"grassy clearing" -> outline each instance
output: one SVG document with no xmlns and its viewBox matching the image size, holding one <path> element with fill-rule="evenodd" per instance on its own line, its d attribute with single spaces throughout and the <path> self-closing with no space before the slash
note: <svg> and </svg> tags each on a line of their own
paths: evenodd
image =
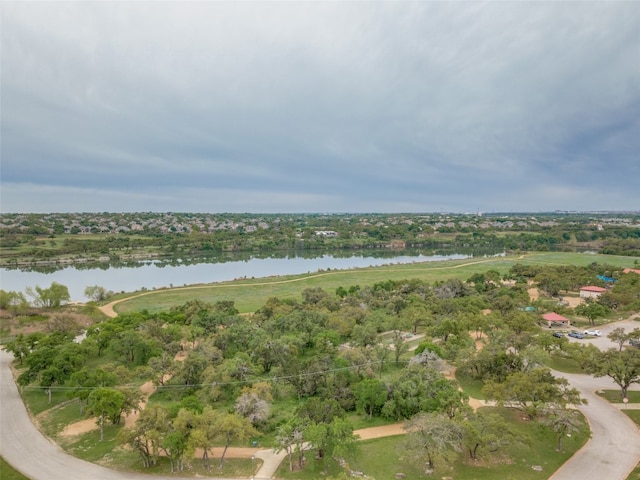
<svg viewBox="0 0 640 480">
<path fill-rule="evenodd" d="M 207 302 L 214 302 L 222 300 L 233 300 L 237 308 L 242 312 L 252 312 L 259 308 L 271 297 L 298 299 L 303 289 L 320 287 L 327 291 L 333 291 L 340 286 L 347 287 L 355 285 L 371 285 L 378 282 L 416 278 L 431 282 L 446 279 L 456 279 L 465 280 L 476 273 L 484 273 L 491 268 L 505 274 L 515 264 L 568 265 L 586 266 L 594 262 L 622 267 L 631 266 L 636 258 L 630 257 L 558 252 L 551 253 L 532 253 L 516 256 L 496 257 L 416 263 L 399 265 L 389 265 L 359 269 L 324 271 L 302 275 L 261 278 L 247 278 L 234 281 L 220 283 L 134 293 L 126 300 L 116 306 L 116 311 L 121 313 L 144 310 L 152 312 L 162 311 L 195 299 Z"/>
<path fill-rule="evenodd" d="M 596 392 L 599 396 L 603 398 L 612 403 L 622 403 L 622 395 L 621 390 L 617 389 L 612 390 L 604 390 Z M 640 403 L 640 391 L 630 391 L 630 389 L 627 393 L 627 397 L 630 403 Z"/>
<path fill-rule="evenodd" d="M 493 480 L 497 478 L 507 479 L 530 480 L 547 478 L 580 448 L 589 438 L 588 424 L 583 420 L 580 431 L 563 440 L 563 452 L 556 452 L 557 440 L 554 433 L 538 423 L 524 420 L 516 410 L 492 408 L 491 410 L 504 416 L 518 431 L 523 443 L 510 445 L 494 455 L 486 455 L 475 462 L 470 461 L 467 455 L 461 454 L 459 461 L 451 465 L 441 465 L 432 477 L 437 478 L 449 477 L 458 480 Z M 401 444 L 405 436 L 401 435 L 363 441 L 359 443 L 360 451 L 356 457 L 350 460 L 349 465 L 353 470 L 360 471 L 376 479 L 396 478 L 396 473 L 404 473 L 406 480 L 421 480 L 425 478 L 425 473 L 421 468 L 407 464 L 403 459 Z M 313 458 L 313 454 L 308 454 L 306 467 L 301 471 L 288 472 L 288 461 L 284 461 L 277 473 L 278 478 L 302 480 L 311 480 L 323 477 L 321 464 Z M 330 463 L 329 475 L 336 475 L 341 469 L 336 463 Z M 542 472 L 537 472 L 531 468 L 535 465 L 542 467 Z"/>
<path fill-rule="evenodd" d="M 32 415 L 36 416 L 46 411 L 70 401 L 65 392 L 53 390 L 51 397 L 51 401 L 49 404 L 48 396 L 44 389 L 35 387 L 25 387 L 22 391 L 23 400 L 28 410 Z"/>
<path fill-rule="evenodd" d="M 0 480 L 29 480 L 28 478 L 16 470 L 1 457 L 0 458 Z"/>
<path fill-rule="evenodd" d="M 54 438 L 58 436 L 63 431 L 66 426 L 86 418 L 80 413 L 80 408 L 78 400 L 72 400 L 65 403 L 61 403 L 56 407 L 46 412 L 40 419 L 41 430 L 48 436 Z"/>
<path fill-rule="evenodd" d="M 131 471 L 154 475 L 170 475 L 170 462 L 165 458 L 160 458 L 158 464 L 151 468 L 144 468 L 137 453 L 121 447 L 116 441 L 116 435 L 123 426 L 115 425 L 105 425 L 103 442 L 99 440 L 100 432 L 96 430 L 70 438 L 64 440 L 61 444 L 63 448 L 71 454 L 81 459 L 99 464 L 109 468 L 124 471 Z M 212 471 L 208 472 L 202 466 L 200 459 L 195 458 L 185 466 L 185 470 L 179 476 L 202 476 L 231 478 L 236 477 L 250 477 L 256 472 L 260 465 L 259 460 L 225 458 L 224 469 L 218 469 L 219 458 L 211 458 Z"/>
<path fill-rule="evenodd" d="M 483 381 L 479 379 L 474 379 L 470 377 L 463 375 L 456 375 L 456 379 L 463 391 L 470 397 L 478 399 L 486 399 L 482 392 L 482 389 L 484 385 Z"/>
<path fill-rule="evenodd" d="M 558 371 L 568 373 L 585 373 L 578 363 L 573 359 L 552 355 L 548 357 L 548 360 L 545 364 L 545 366 Z"/>
</svg>

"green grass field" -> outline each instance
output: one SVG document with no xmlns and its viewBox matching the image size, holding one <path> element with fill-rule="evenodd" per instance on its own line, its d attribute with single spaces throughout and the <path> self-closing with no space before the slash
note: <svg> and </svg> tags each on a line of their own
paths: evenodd
<svg viewBox="0 0 640 480">
<path fill-rule="evenodd" d="M 441 465 L 432 476 L 426 476 L 423 470 L 404 462 L 401 446 L 403 435 L 363 441 L 359 443 L 360 453 L 348 463 L 350 468 L 376 479 L 394 479 L 398 473 L 404 474 L 406 480 L 420 480 L 426 478 L 454 478 L 458 480 L 492 480 L 496 479 L 533 480 L 547 478 L 589 439 L 589 429 L 587 423 L 583 421 L 579 432 L 565 438 L 563 444 L 563 452 L 556 451 L 557 442 L 554 434 L 548 429 L 535 422 L 524 421 L 516 410 L 492 408 L 492 410 L 504 416 L 517 430 L 522 443 L 514 443 L 493 455 L 486 455 L 472 462 L 465 453 L 461 453 L 461 460 L 451 465 Z M 312 480 L 324 477 L 321 464 L 308 454 L 306 467 L 300 471 L 289 472 L 287 459 L 283 462 L 277 473 L 278 478 L 302 480 Z M 336 476 L 342 469 L 333 461 L 329 466 L 329 475 Z M 542 472 L 532 470 L 533 465 L 542 467 Z"/>
<path fill-rule="evenodd" d="M 144 310 L 151 312 L 163 311 L 195 299 L 211 303 L 223 300 L 234 300 L 237 309 L 242 313 L 253 312 L 259 308 L 271 297 L 299 299 L 302 291 L 308 288 L 321 288 L 331 293 L 341 286 L 346 288 L 356 285 L 365 286 L 389 280 L 399 280 L 415 278 L 429 282 L 451 279 L 465 280 L 477 273 L 482 273 L 492 269 L 504 274 L 515 264 L 538 265 L 574 265 L 585 266 L 595 262 L 620 267 L 631 267 L 640 258 L 579 253 L 545 252 L 510 256 L 392 265 L 359 269 L 324 271 L 302 275 L 261 278 L 250 278 L 218 283 L 127 294 L 122 302 L 115 306 L 116 312 L 121 313 Z"/>
<path fill-rule="evenodd" d="M 1 457 L 0 458 L 0 480 L 29 480 L 28 478 L 16 470 Z"/>
</svg>

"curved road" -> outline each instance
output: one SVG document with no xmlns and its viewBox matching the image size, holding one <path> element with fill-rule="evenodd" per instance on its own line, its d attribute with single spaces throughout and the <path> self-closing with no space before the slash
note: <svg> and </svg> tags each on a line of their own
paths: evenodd
<svg viewBox="0 0 640 480">
<path fill-rule="evenodd" d="M 640 431 L 634 422 L 617 408 L 593 393 L 600 389 L 608 389 L 619 390 L 618 386 L 607 377 L 597 378 L 586 375 L 554 372 L 554 376 L 567 378 L 572 386 L 578 389 L 583 397 L 588 400 L 588 404 L 578 408 L 586 416 L 590 424 L 592 436 L 591 440 L 567 462 L 551 476 L 550 480 L 601 479 L 614 480 L 624 480 L 640 460 Z M 633 384 L 634 390 L 638 389 L 639 385 Z"/>
</svg>

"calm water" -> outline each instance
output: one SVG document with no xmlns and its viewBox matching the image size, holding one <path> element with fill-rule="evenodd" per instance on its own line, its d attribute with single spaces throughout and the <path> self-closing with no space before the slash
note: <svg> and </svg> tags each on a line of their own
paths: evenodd
<svg viewBox="0 0 640 480">
<path fill-rule="evenodd" d="M 24 292 L 27 287 L 49 287 L 52 281 L 68 286 L 72 301 L 86 301 L 84 291 L 87 286 L 98 285 L 114 292 L 129 292 L 146 289 L 225 281 L 241 278 L 262 277 L 310 273 L 322 270 L 339 270 L 391 264 L 411 263 L 470 258 L 473 254 L 430 255 L 418 254 L 414 255 L 399 255 L 385 258 L 363 255 L 356 255 L 342 258 L 326 255 L 314 258 L 293 257 L 279 258 L 252 258 L 241 261 L 230 261 L 222 263 L 193 263 L 182 266 L 179 261 L 169 265 L 164 262 L 141 262 L 134 267 L 82 268 L 69 267 L 50 273 L 27 271 L 0 269 L 0 288 L 6 291 Z"/>
</svg>

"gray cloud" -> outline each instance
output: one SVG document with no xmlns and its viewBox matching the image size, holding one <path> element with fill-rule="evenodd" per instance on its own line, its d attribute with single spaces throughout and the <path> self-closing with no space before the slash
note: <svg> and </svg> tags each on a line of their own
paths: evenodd
<svg viewBox="0 0 640 480">
<path fill-rule="evenodd" d="M 2 20 L 2 211 L 132 210 L 213 211 L 374 211 L 608 209 L 636 209 L 640 207 L 638 152 L 640 148 L 640 4 L 631 2 L 326 2 L 184 2 L 4 2 Z"/>
</svg>

